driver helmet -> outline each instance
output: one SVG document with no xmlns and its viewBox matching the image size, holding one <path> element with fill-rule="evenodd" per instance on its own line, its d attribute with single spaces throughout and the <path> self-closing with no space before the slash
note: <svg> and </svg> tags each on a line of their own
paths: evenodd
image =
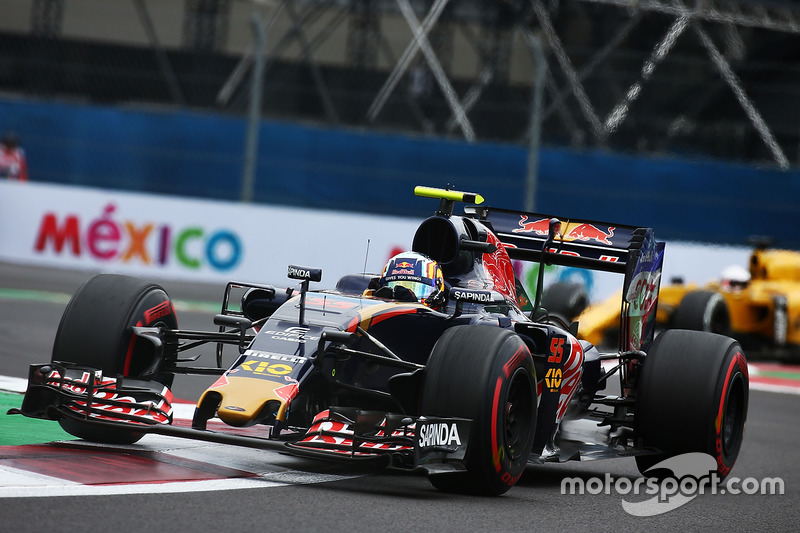
<svg viewBox="0 0 800 533">
<path fill-rule="evenodd" d="M 397 287 L 409 290 L 417 300 L 430 307 L 438 307 L 433 303 L 438 301 L 438 297 L 442 295 L 445 288 L 442 270 L 437 262 L 422 254 L 415 252 L 403 252 L 392 257 L 384 268 L 379 283 L 383 287 L 391 287 L 397 294 Z"/>
<path fill-rule="evenodd" d="M 723 270 L 721 276 L 721 286 L 726 289 L 735 290 L 739 290 L 745 288 L 748 284 L 751 278 L 749 271 L 740 265 L 730 265 Z"/>
</svg>

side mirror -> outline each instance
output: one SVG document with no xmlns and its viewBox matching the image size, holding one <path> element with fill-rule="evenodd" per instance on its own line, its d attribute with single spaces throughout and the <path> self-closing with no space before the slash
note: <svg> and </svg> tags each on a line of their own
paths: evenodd
<svg viewBox="0 0 800 533">
<path fill-rule="evenodd" d="M 283 294 L 278 294 L 274 289 L 258 288 L 250 288 L 242 297 L 241 308 L 245 317 L 254 322 L 269 317 L 285 302 L 286 298 Z"/>
</svg>

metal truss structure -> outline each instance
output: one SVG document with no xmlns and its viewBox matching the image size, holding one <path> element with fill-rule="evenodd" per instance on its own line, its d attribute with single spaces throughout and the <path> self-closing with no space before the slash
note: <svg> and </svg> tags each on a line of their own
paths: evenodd
<svg viewBox="0 0 800 533">
<path fill-rule="evenodd" d="M 800 69 L 795 66 L 800 55 L 800 6 L 796 2 L 765 0 L 275 0 L 246 0 L 265 14 L 262 24 L 269 37 L 263 71 L 265 116 L 279 109 L 286 116 L 385 130 L 395 129 L 478 140 L 552 144 L 662 154 L 675 153 L 770 164 L 785 169 L 797 164 L 800 150 L 800 108 L 795 111 L 795 95 L 800 87 Z M 183 46 L 190 51 L 212 53 L 225 47 L 232 0 L 184 0 Z M 209 106 L 233 112 L 245 111 L 256 47 L 232 65 Z M 34 0 L 32 29 L 44 36 L 58 32 L 64 0 Z M 183 104 L 181 84 L 153 31 L 148 33 L 173 104 Z M 411 36 L 403 50 L 392 49 L 386 23 L 403 20 Z M 336 62 L 319 60 L 323 48 L 329 57 L 332 38 L 344 28 L 347 37 Z M 469 76 L 454 74 L 454 64 L 471 61 Z M 145 0 L 132 0 L 138 7 L 143 26 L 148 26 Z M 287 60 L 284 52 L 292 46 L 300 50 L 299 56 Z M 467 55 L 456 48 L 456 39 L 470 49 Z M 281 16 L 291 22 L 281 27 L 274 22 Z M 529 57 L 513 61 L 521 48 Z M 528 64 L 529 73 L 514 69 Z"/>
<path fill-rule="evenodd" d="M 798 73 L 775 59 L 792 60 L 793 37 L 800 33 L 800 6 L 787 2 L 732 0 L 541 0 L 497 1 L 325 0 L 314 1 L 282 0 L 275 9 L 292 6 L 293 31 L 279 37 L 270 54 L 277 55 L 294 39 L 305 43 L 303 60 L 313 66 L 315 49 L 326 45 L 325 28 L 313 30 L 307 23 L 327 10 L 334 10 L 349 22 L 347 53 L 342 63 L 345 68 L 374 69 L 380 52 L 388 54 L 393 67 L 353 122 L 370 127 L 391 127 L 391 118 L 381 119 L 393 99 L 411 106 L 422 132 L 457 133 L 469 141 L 494 136 L 481 127 L 488 119 L 472 119 L 472 110 L 479 111 L 485 95 L 484 115 L 492 112 L 492 90 L 496 99 L 509 86 L 510 50 L 520 40 L 528 45 L 534 66 L 527 89 L 511 91 L 513 101 L 496 115 L 500 122 L 509 115 L 524 116 L 527 124 L 510 123 L 511 141 L 523 141 L 531 136 L 531 124 L 541 124 L 543 142 L 660 153 L 676 152 L 766 162 L 785 169 L 791 166 L 789 154 L 798 151 L 798 116 L 786 116 L 787 103 L 791 102 Z M 420 94 L 399 92 L 400 81 L 411 77 L 420 64 L 432 77 L 437 93 L 434 100 L 446 106 L 447 118 L 434 130 Z M 456 31 L 474 48 L 477 62 L 473 79 L 453 79 L 448 68 Z M 381 19 L 400 13 L 413 34 L 402 54 L 392 55 L 381 32 Z M 312 82 L 324 104 L 326 121 L 339 122 L 336 104 L 323 75 L 315 75 Z M 546 71 L 544 103 L 540 116 L 535 115 L 534 75 L 538 68 Z M 536 59 L 535 42 L 543 43 L 546 60 Z M 330 25 L 339 25 L 342 19 L 330 18 Z M 580 34 L 581 22 L 590 36 Z M 778 87 L 769 85 L 780 78 Z"/>
</svg>

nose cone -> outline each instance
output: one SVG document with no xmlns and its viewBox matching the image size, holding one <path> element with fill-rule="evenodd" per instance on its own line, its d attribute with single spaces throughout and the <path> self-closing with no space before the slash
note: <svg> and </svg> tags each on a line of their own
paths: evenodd
<svg viewBox="0 0 800 533">
<path fill-rule="evenodd" d="M 226 424 L 236 427 L 246 427 L 254 424 L 263 419 L 267 413 L 261 413 L 268 400 L 261 399 L 249 400 L 239 395 L 233 394 L 231 395 L 223 395 L 222 402 L 217 412 L 217 416 Z"/>
<path fill-rule="evenodd" d="M 219 380 L 206 391 L 198 402 L 198 406 L 202 404 L 203 400 L 208 393 L 213 391 L 220 394 L 222 398 L 216 415 L 225 423 L 235 427 L 247 427 L 261 422 L 274 413 L 277 420 L 284 420 L 289 402 L 296 393 L 296 384 L 287 385 L 286 382 L 279 382 L 257 378 L 228 376 Z M 264 412 L 265 405 L 270 412 Z"/>
</svg>

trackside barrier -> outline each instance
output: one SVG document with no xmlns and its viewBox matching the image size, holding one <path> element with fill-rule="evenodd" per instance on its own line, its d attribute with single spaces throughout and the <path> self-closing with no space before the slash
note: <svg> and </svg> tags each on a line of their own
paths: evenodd
<svg viewBox="0 0 800 533">
<path fill-rule="evenodd" d="M 420 219 L 383 216 L 193 199 L 72 186 L 0 181 L 0 261 L 60 268 L 123 273 L 151 279 L 167 278 L 200 281 L 243 281 L 287 285 L 286 269 L 289 264 L 300 264 L 323 268 L 321 287 L 332 287 L 342 275 L 364 271 L 378 273 L 391 255 L 409 248 Z M 733 264 L 747 265 L 749 248 L 668 242 L 663 271 L 665 283 L 675 276 L 700 283 L 716 278 L 724 267 Z M 546 267 L 546 283 L 571 280 L 585 283 L 593 300 L 603 299 L 620 288 L 618 274 L 554 267 Z M 536 264 L 517 263 L 517 274 L 529 290 L 535 286 Z"/>
<path fill-rule="evenodd" d="M 287 285 L 286 270 L 289 263 L 323 267 L 323 287 L 334 286 L 339 277 L 350 273 L 379 271 L 394 252 L 408 248 L 418 221 L 396 217 L 369 216 L 308 209 L 299 209 L 204 200 L 28 182 L 23 184 L 3 181 L 0 185 L 0 261 L 56 267 L 122 273 L 148 278 L 171 278 L 202 281 L 235 280 Z"/>
</svg>

